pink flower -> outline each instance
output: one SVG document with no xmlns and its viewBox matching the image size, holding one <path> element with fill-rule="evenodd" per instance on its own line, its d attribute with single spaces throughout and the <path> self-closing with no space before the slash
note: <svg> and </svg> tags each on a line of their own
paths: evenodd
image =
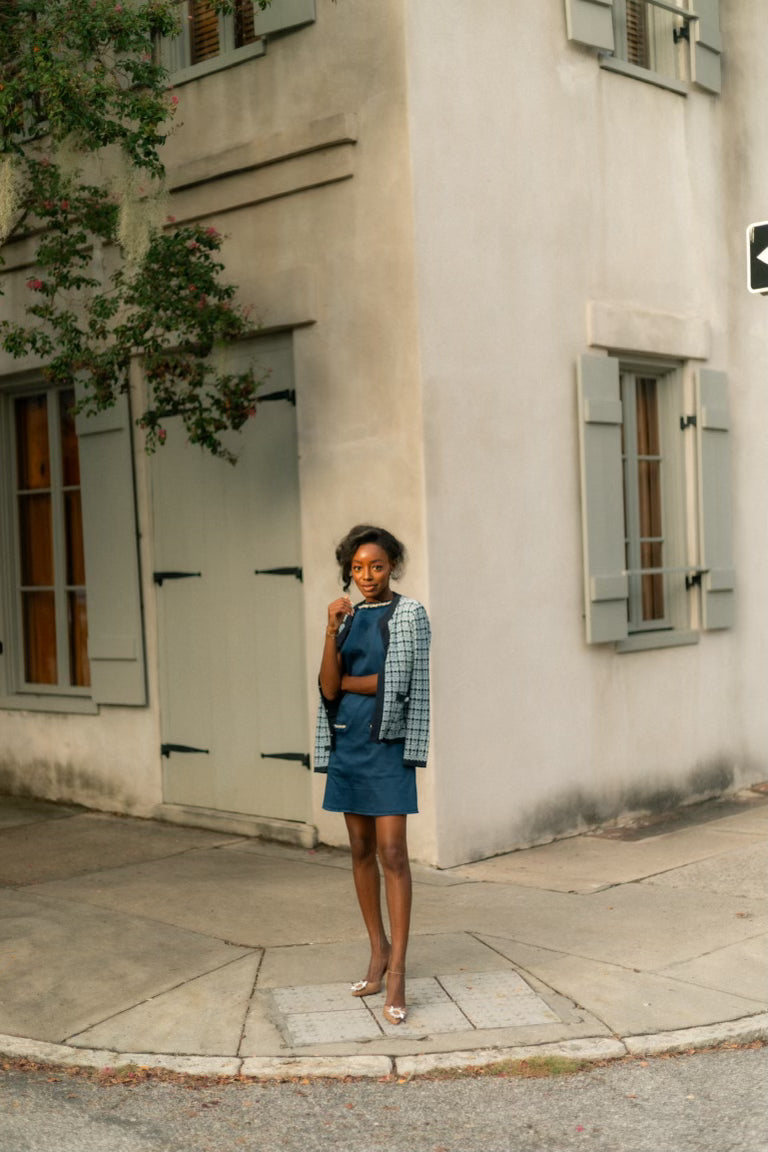
<svg viewBox="0 0 768 1152">
<path fill-rule="evenodd" d="M 158 438 L 161 443 L 165 442 L 167 435 L 167 433 L 165 429 L 162 428 L 158 430 Z"/>
<path fill-rule="evenodd" d="M 178 96 L 174 95 L 173 95 L 170 100 L 171 105 L 174 106 L 178 105 L 179 101 L 179 100 Z"/>
<path fill-rule="evenodd" d="M 60 203 L 60 207 L 62 211 L 68 211 L 70 206 L 69 201 L 67 200 L 62 200 Z"/>
<path fill-rule="evenodd" d="M 197 290 L 195 285 L 191 283 L 188 287 L 189 292 L 194 292 Z"/>
<path fill-rule="evenodd" d="M 205 231 L 205 235 L 213 237 L 218 237 L 219 235 L 218 231 L 213 227 L 208 227 Z"/>
<path fill-rule="evenodd" d="M 38 278 L 34 278 L 27 281 L 27 287 L 34 291 L 40 291 L 44 286 L 44 282 Z"/>
</svg>

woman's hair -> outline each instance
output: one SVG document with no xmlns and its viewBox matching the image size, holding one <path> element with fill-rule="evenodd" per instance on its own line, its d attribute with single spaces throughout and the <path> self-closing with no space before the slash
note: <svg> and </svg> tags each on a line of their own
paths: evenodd
<svg viewBox="0 0 768 1152">
<path fill-rule="evenodd" d="M 341 570 L 343 587 L 346 592 L 351 585 L 351 566 L 353 558 L 359 547 L 365 544 L 372 543 L 376 544 L 386 552 L 393 569 L 392 574 L 393 578 L 400 578 L 407 554 L 402 543 L 393 535 L 385 529 L 369 525 L 355 525 L 337 545 L 335 556 Z"/>
</svg>

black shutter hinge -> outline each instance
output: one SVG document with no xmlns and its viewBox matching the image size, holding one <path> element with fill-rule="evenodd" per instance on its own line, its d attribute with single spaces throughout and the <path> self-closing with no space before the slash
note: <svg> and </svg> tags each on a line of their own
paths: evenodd
<svg viewBox="0 0 768 1152">
<path fill-rule="evenodd" d="M 689 427 L 697 427 L 697 419 L 696 415 L 689 415 L 684 417 L 680 416 L 680 427 L 682 431 Z"/>
<path fill-rule="evenodd" d="M 292 566 L 294 567 L 279 567 L 267 569 L 260 569 L 254 570 L 254 574 L 267 574 L 283 576 L 293 576 L 302 583 L 303 581 L 303 571 L 301 567 Z"/>
<path fill-rule="evenodd" d="M 270 401 L 288 400 L 295 408 L 296 404 L 296 395 L 295 390 L 289 389 L 284 389 L 261 396 L 257 396 L 257 402 L 260 403 Z"/>
<path fill-rule="evenodd" d="M 169 758 L 172 752 L 183 753 L 192 753 L 209 754 L 209 750 L 202 748 L 173 743 L 165 743 L 161 745 L 161 755 Z"/>
<path fill-rule="evenodd" d="M 154 584 L 161 586 L 165 580 L 173 580 L 197 577 L 201 577 L 201 572 L 177 571 L 157 571 L 153 573 Z"/>
<path fill-rule="evenodd" d="M 300 762 L 305 768 L 310 769 L 310 759 L 309 754 L 303 753 L 298 753 L 287 752 L 283 753 L 261 753 L 261 758 L 279 759 L 297 762 Z"/>
</svg>

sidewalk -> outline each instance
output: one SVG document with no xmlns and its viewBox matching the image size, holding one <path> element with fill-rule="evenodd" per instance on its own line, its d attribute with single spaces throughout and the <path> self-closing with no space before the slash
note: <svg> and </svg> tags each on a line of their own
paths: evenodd
<svg viewBox="0 0 768 1152">
<path fill-rule="evenodd" d="M 365 975 L 368 950 L 354 896 L 348 855 L 331 849 L 310 850 L 21 799 L 0 798 L 0 1052 L 51 1063 L 156 1065 L 209 1075 L 396 1075 L 552 1052 L 598 1059 L 768 1037 L 768 796 L 757 789 L 691 809 L 650 828 L 608 829 L 445 871 L 415 865 L 413 926 L 408 962 L 408 1020 L 397 1028 L 382 1020 L 383 994 L 359 1000 L 349 996 L 349 982 Z"/>
</svg>

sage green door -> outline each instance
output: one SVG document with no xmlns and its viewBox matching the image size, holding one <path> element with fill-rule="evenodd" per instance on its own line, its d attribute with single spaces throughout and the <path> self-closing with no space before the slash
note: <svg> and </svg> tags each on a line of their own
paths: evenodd
<svg viewBox="0 0 768 1152">
<path fill-rule="evenodd" d="M 306 823 L 310 816 L 309 742 L 305 685 L 297 445 L 290 336 L 263 338 L 231 352 L 232 362 L 251 355 L 270 374 L 259 395 L 276 397 L 258 404 L 257 415 L 231 444 L 241 453 L 234 467 L 187 443 L 179 421 L 169 422 L 167 443 L 153 456 L 154 576 L 158 615 L 161 720 L 165 802 Z"/>
</svg>

